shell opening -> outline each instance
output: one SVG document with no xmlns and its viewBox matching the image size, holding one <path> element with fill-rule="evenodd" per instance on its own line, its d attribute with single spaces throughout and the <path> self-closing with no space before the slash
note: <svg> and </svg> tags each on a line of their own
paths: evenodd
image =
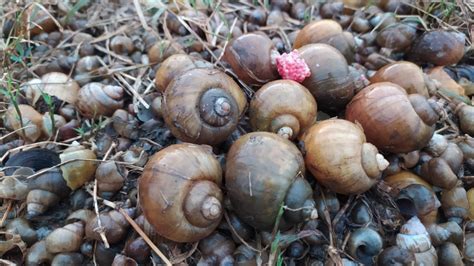
<svg viewBox="0 0 474 266">
<path fill-rule="evenodd" d="M 205 218 L 210 220 L 214 220 L 220 217 L 222 212 L 222 208 L 220 203 L 218 199 L 214 197 L 209 197 L 207 198 L 206 198 L 202 205 L 202 207 L 201 211 L 203 215 Z"/>
</svg>

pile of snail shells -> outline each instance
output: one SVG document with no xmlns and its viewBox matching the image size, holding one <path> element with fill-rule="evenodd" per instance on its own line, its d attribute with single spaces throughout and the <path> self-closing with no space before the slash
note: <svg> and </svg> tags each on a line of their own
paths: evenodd
<svg viewBox="0 0 474 266">
<path fill-rule="evenodd" d="M 189 243 L 199 241 L 202 264 L 256 261 L 253 232 L 259 232 L 263 239 L 275 229 L 290 235 L 301 228 L 322 229 L 318 223 L 325 220 L 327 211 L 332 219 L 340 209 L 338 194 L 348 196 L 362 194 L 380 184 L 386 187 L 404 222 L 393 243 L 383 243 L 381 229 L 373 225 L 373 218 L 350 217 L 356 224 L 369 226 L 351 226 L 346 251 L 354 261 L 371 265 L 377 260 L 380 265 L 411 262 L 456 265 L 474 258 L 474 252 L 459 241 L 459 229 L 473 219 L 474 192 L 462 184 L 463 166 L 472 166 L 474 121 L 472 106 L 454 101 L 449 107 L 428 86 L 427 72 L 457 63 L 464 57 L 465 35 L 445 30 L 433 30 L 420 34 L 412 20 L 400 20 L 392 13 L 394 4 L 387 1 L 348 16 L 343 7 L 361 7 L 359 1 L 322 4 L 315 20 L 306 24 L 288 40 L 290 46 L 255 29 L 261 26 L 284 25 L 283 14 L 302 20 L 299 10 L 307 8 L 306 3 L 290 3 L 271 1 L 272 11 L 256 9 L 246 17 L 249 30 L 232 32 L 232 37 L 221 50 L 224 69 L 196 53 L 186 54 L 179 43 L 166 40 L 148 45 L 147 59 L 156 66 L 155 86 L 160 96 L 153 100 L 152 108 L 178 142 L 161 149 L 136 165 L 144 166 L 137 182 L 139 209 L 136 221 L 165 242 Z M 133 141 L 138 138 L 136 112 L 126 110 L 125 89 L 112 82 L 97 82 L 91 76 L 102 71 L 99 57 L 83 48 L 72 78 L 64 73 L 47 71 L 22 86 L 30 103 L 37 101 L 41 90 L 63 101 L 74 113 L 65 110 L 59 114 L 40 113 L 27 104 L 20 104 L 21 119 L 13 105 L 6 110 L 3 125 L 29 143 L 51 138 L 56 127 L 66 140 L 71 130 L 78 127 L 76 118 L 96 119 L 100 116 L 112 117 L 113 127 L 119 136 Z M 41 169 L 20 168 L 8 174 L 1 187 L 1 198 L 26 201 L 27 218 L 31 219 L 46 212 L 95 177 L 98 196 L 109 199 L 125 186 L 127 173 L 114 162 L 92 163 L 98 157 L 94 151 L 81 146 L 68 148 L 57 158 L 50 159 L 54 164 L 65 163 L 59 170 L 46 172 L 28 183 L 23 178 Z M 116 210 L 102 211 L 99 217 L 86 208 L 71 214 L 64 226 L 55 229 L 44 240 L 38 241 L 23 221 L 14 221 L 25 228 L 20 234 L 31 247 L 26 257 L 27 265 L 36 261 L 54 264 L 83 263 L 87 243 L 104 240 L 96 229 L 101 223 L 111 246 L 124 241 L 130 223 Z M 300 82 L 280 78 L 275 60 L 281 52 L 296 49 L 312 74 Z M 133 245 L 145 245 L 141 238 L 128 239 L 123 254 L 106 258 L 114 265 L 139 262 L 141 254 Z M 306 246 L 318 246 L 325 242 L 314 236 L 283 245 L 287 256 L 298 259 Z M 109 42 L 110 49 L 118 55 L 130 56 L 138 49 L 127 36 L 116 36 Z M 447 111 L 459 125 L 459 137 L 434 133 L 446 119 Z M 56 26 L 40 11 L 39 28 L 25 29 L 36 35 L 42 31 L 54 32 Z M 191 17 L 197 22 L 206 18 L 206 5 L 184 10 L 178 14 Z M 167 17 L 170 32 L 177 35 L 187 35 L 189 28 L 183 28 L 176 16 Z M 376 61 L 401 54 L 406 61 Z M 436 85 L 443 88 L 447 81 L 432 75 Z M 353 213 L 368 213 L 367 207 L 354 206 Z M 190 29 L 201 35 L 206 34 L 191 22 Z M 268 254 L 260 253 L 258 258 L 267 261 Z M 464 90 L 457 87 L 453 91 L 463 96 Z M 468 233 L 465 242 L 474 241 L 474 237 Z M 47 156 L 48 150 L 32 150 Z M 223 229 L 228 222 L 232 228 Z"/>
</svg>

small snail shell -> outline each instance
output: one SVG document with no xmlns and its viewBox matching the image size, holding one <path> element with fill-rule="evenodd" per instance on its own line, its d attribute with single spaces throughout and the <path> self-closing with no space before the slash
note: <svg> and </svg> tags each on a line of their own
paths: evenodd
<svg viewBox="0 0 474 266">
<path fill-rule="evenodd" d="M 135 48 L 133 42 L 129 37 L 125 36 L 118 35 L 118 36 L 113 37 L 110 42 L 110 47 L 115 53 L 120 54 L 128 54 L 132 53 Z"/>
<path fill-rule="evenodd" d="M 57 29 L 57 25 L 54 20 L 52 15 L 47 13 L 45 10 L 38 5 L 29 5 L 27 9 L 22 12 L 24 12 L 21 17 L 21 22 L 17 23 L 20 28 L 22 34 L 29 34 L 32 36 L 37 35 L 43 32 L 52 32 Z"/>
<path fill-rule="evenodd" d="M 200 241 L 198 247 L 200 251 L 202 256 L 197 265 L 209 265 L 216 264 L 220 265 L 231 264 L 235 261 L 234 260 L 232 255 L 235 249 L 235 245 L 233 241 L 218 233 L 219 232 L 214 232 L 214 233 Z"/>
<path fill-rule="evenodd" d="M 48 149 L 40 148 L 31 149 L 19 152 L 11 156 L 5 164 L 5 168 L 4 171 L 6 175 L 12 175 L 17 169 L 26 168 L 30 168 L 34 171 L 36 171 L 54 166 L 60 163 L 60 159 L 56 152 Z M 16 174 L 23 175 L 29 175 L 33 173 L 23 171 Z"/>
<path fill-rule="evenodd" d="M 370 228 L 360 228 L 352 232 L 347 243 L 348 253 L 356 260 L 361 262 L 366 265 L 368 264 L 372 264 L 373 258 L 379 254 L 383 247 L 383 242 L 382 238 L 378 232 Z"/>
<path fill-rule="evenodd" d="M 269 131 L 290 139 L 294 139 L 302 133 L 314 123 L 316 119 L 317 105 L 315 100 L 311 94 L 305 87 L 294 81 L 290 80 L 277 80 L 266 84 L 259 89 L 254 95 L 250 103 L 249 111 L 250 123 L 254 131 Z"/>
<path fill-rule="evenodd" d="M 318 108 L 326 112 L 336 112 L 341 110 L 351 99 L 354 95 L 354 78 L 351 73 L 346 60 L 342 54 L 335 48 L 326 44 L 308 44 L 298 49 L 299 54 L 305 61 L 310 69 L 311 75 L 305 79 L 302 83 L 314 96 L 318 103 Z"/>
<path fill-rule="evenodd" d="M 347 106 L 346 111 L 346 119 L 351 121 L 360 123 L 363 128 L 368 141 L 382 150 L 397 153 L 405 153 L 420 149 L 427 145 L 431 138 L 434 132 L 434 125 L 438 119 L 438 115 L 431 103 L 422 96 L 418 94 L 407 95 L 405 91 L 399 86 L 393 83 L 387 82 L 382 82 L 370 85 L 358 93 Z"/>
<path fill-rule="evenodd" d="M 384 181 L 393 188 L 399 190 L 402 195 L 397 195 L 395 200 L 401 212 L 413 216 L 414 212 L 421 219 L 424 224 L 428 225 L 436 222 L 437 216 L 437 211 L 440 205 L 440 203 L 434 193 L 430 184 L 429 184 L 418 176 L 408 171 L 402 171 L 398 173 L 384 178 Z M 426 187 L 430 193 L 418 186 L 420 185 Z M 408 187 L 408 191 L 402 192 L 407 189 Z"/>
<path fill-rule="evenodd" d="M 19 176 L 15 173 L 11 176 L 5 176 L 0 184 L 0 198 L 5 199 L 19 200 L 23 200 L 27 197 L 28 191 L 28 186 L 25 179 L 24 181 L 24 176 Z M 31 175 L 35 172 L 31 171 Z M 19 171 L 23 171 L 21 168 Z"/>
<path fill-rule="evenodd" d="M 118 134 L 123 137 L 131 139 L 137 139 L 139 134 L 139 129 L 138 122 L 133 115 L 128 112 L 122 109 L 118 109 L 113 113 L 112 117 L 113 127 Z"/>
<path fill-rule="evenodd" d="M 51 263 L 51 266 L 60 266 L 64 265 L 73 266 L 77 266 L 84 265 L 84 256 L 80 253 L 75 252 L 73 253 L 61 253 L 56 255 L 53 259 Z"/>
<path fill-rule="evenodd" d="M 414 261 L 415 261 L 415 257 L 413 253 L 406 249 L 401 248 L 397 246 L 393 246 L 383 250 L 379 255 L 377 261 L 379 266 L 380 265 L 389 265 L 391 266 L 408 265 Z"/>
<path fill-rule="evenodd" d="M 5 113 L 3 120 L 5 127 L 11 130 L 15 130 L 18 135 L 19 135 L 26 141 L 34 142 L 39 139 L 42 133 L 42 115 L 29 105 L 19 104 L 18 107 L 21 115 L 18 114 L 16 109 L 14 106 L 10 106 Z"/>
<path fill-rule="evenodd" d="M 279 54 L 271 40 L 265 34 L 249 33 L 232 40 L 226 48 L 224 55 L 224 59 L 230 64 L 233 70 L 240 79 L 249 85 L 256 86 L 261 85 L 278 78 L 279 77 L 276 66 L 276 58 Z"/>
<path fill-rule="evenodd" d="M 7 232 L 8 232 L 20 235 L 22 240 L 29 246 L 37 242 L 38 238 L 36 231 L 34 230 L 26 219 L 19 217 L 12 220 L 7 224 L 5 228 Z"/>
<path fill-rule="evenodd" d="M 463 230 L 458 223 L 451 221 L 446 223 L 438 224 L 432 224 L 426 227 L 428 232 L 429 232 L 432 243 L 434 246 L 438 246 L 446 242 L 451 242 L 457 245 L 462 245 L 464 233 Z"/>
<path fill-rule="evenodd" d="M 441 246 L 437 248 L 438 260 L 438 265 L 441 266 L 461 266 L 465 265 L 462 260 L 462 258 L 460 252 L 458 248 L 455 244 L 449 242 L 445 242 Z"/>
<path fill-rule="evenodd" d="M 228 212 L 229 223 L 222 223 L 219 227 L 219 228 L 226 229 L 231 232 L 232 236 L 233 239 L 235 243 L 242 243 L 241 238 L 245 241 L 249 240 L 253 237 L 254 233 L 254 229 L 250 226 L 246 224 L 237 216 L 232 212 Z"/>
<path fill-rule="evenodd" d="M 398 85 L 404 89 L 405 89 L 408 94 L 418 93 L 428 98 L 428 91 L 425 85 L 424 76 L 422 69 L 417 65 L 407 61 L 398 61 L 386 65 L 377 71 L 374 76 L 370 77 L 370 83 L 385 82 L 391 82 Z"/>
<path fill-rule="evenodd" d="M 414 253 L 415 257 L 415 265 L 425 265 L 425 263 L 428 265 L 436 265 L 437 261 L 437 255 L 435 250 L 431 243 L 430 237 L 424 226 L 417 217 L 413 217 L 404 224 L 401 228 L 399 233 L 397 234 L 396 239 L 397 246 L 403 249 L 406 249 Z"/>
<path fill-rule="evenodd" d="M 41 79 L 42 90 L 46 93 L 68 103 L 73 104 L 76 102 L 80 88 L 79 84 L 74 80 L 67 75 L 63 73 L 57 72 L 51 72 L 42 76 Z"/>
<path fill-rule="evenodd" d="M 310 128 L 303 137 L 305 153 L 305 162 L 309 170 L 320 183 L 325 186 L 338 193 L 347 194 L 363 193 L 376 183 L 381 176 L 382 172 L 389 164 L 382 155 L 378 153 L 377 148 L 371 144 L 367 143 L 363 132 L 358 126 L 348 121 L 339 119 L 330 119 L 318 123 Z"/>
<path fill-rule="evenodd" d="M 26 199 L 27 207 L 27 215 L 30 217 L 34 217 L 45 212 L 48 208 L 58 203 L 60 199 L 64 198 L 70 193 L 71 189 L 67 185 L 61 173 L 58 169 L 54 169 L 44 173 L 29 182 L 28 186 L 29 192 Z"/>
<path fill-rule="evenodd" d="M 283 204 L 291 209 L 285 210 L 281 218 L 280 225 L 289 225 L 301 222 L 305 220 L 317 218 L 317 213 L 312 195 L 312 189 L 304 177 L 305 169 L 302 155 L 293 143 L 272 133 L 264 132 L 253 132 L 240 137 L 231 147 L 227 155 L 225 178 L 228 195 L 235 213 L 246 223 L 258 229 L 272 229 L 281 205 Z"/>
<path fill-rule="evenodd" d="M 99 165 L 96 170 L 95 175 L 97 182 L 97 189 L 99 194 L 103 197 L 109 194 L 113 194 L 118 191 L 123 187 L 125 180 L 126 172 L 125 168 L 121 166 L 116 164 L 115 161 L 107 161 L 109 162 L 104 162 Z"/>
<path fill-rule="evenodd" d="M 447 162 L 443 158 L 437 157 L 439 158 L 434 158 L 423 164 L 422 163 L 421 171 L 420 175 L 427 181 L 431 184 L 438 187 L 445 189 L 451 189 L 455 187 L 458 181 L 456 174 L 452 170 Z"/>
<path fill-rule="evenodd" d="M 132 258 L 139 263 L 145 263 L 148 259 L 150 256 L 151 250 L 147 243 L 145 242 L 143 238 L 139 237 L 136 238 L 126 242 L 124 249 L 124 254 L 131 258 Z M 149 236 L 148 233 L 147 236 Z"/>
<path fill-rule="evenodd" d="M 376 41 L 380 46 L 386 48 L 394 50 L 392 51 L 400 52 L 404 51 L 410 47 L 415 40 L 416 36 L 416 27 L 409 24 L 401 23 L 394 23 L 384 28 L 377 34 Z"/>
<path fill-rule="evenodd" d="M 82 222 L 74 222 L 76 223 L 68 224 L 63 227 L 56 229 L 47 236 L 45 240 L 46 244 L 46 248 L 48 252 L 53 253 L 71 252 L 78 251 L 82 243 L 82 239 L 84 235 L 84 226 Z"/>
<path fill-rule="evenodd" d="M 264 264 L 268 262 L 268 254 L 264 249 L 262 253 L 258 253 L 253 249 L 249 247 L 255 248 L 256 244 L 255 243 L 251 243 L 249 244 L 243 244 L 237 247 L 234 253 L 234 258 L 236 265 L 243 265 L 254 266 L 258 265 L 257 260 L 262 262 Z"/>
<path fill-rule="evenodd" d="M 114 111 L 123 107 L 123 95 L 124 91 L 120 86 L 106 85 L 96 82 L 92 82 L 85 85 L 79 90 L 78 97 L 76 102 L 76 106 L 83 116 L 90 118 L 97 117 L 101 115 L 107 116 L 111 116 L 114 112 Z"/>
<path fill-rule="evenodd" d="M 222 182 L 222 170 L 219 163 L 208 147 L 185 143 L 172 145 L 161 150 L 150 158 L 144 169 L 143 173 L 139 180 L 139 198 L 145 217 L 160 235 L 177 242 L 194 242 L 211 234 L 218 225 L 222 216 L 222 206 L 223 194 L 219 187 Z"/>
<path fill-rule="evenodd" d="M 324 213 L 328 212 L 331 218 L 335 217 L 335 215 L 339 212 L 340 208 L 340 203 L 336 193 L 330 190 L 326 189 L 319 189 L 314 191 L 314 193 L 313 197 L 315 201 L 317 210 L 318 210 L 318 213 Z M 308 220 L 307 224 L 310 222 Z"/>
<path fill-rule="evenodd" d="M 464 245 L 463 256 L 467 263 L 468 262 L 474 262 L 474 233 L 469 233 L 465 235 L 465 241 Z"/>
<path fill-rule="evenodd" d="M 62 172 L 64 180 L 67 182 L 67 186 L 73 190 L 75 190 L 83 185 L 87 182 L 91 180 L 95 172 L 97 167 L 96 162 L 92 161 L 96 159 L 96 155 L 92 150 L 88 149 L 81 145 L 73 145 L 64 150 L 59 156 L 61 160 L 61 163 L 64 163 L 60 168 Z"/>
<path fill-rule="evenodd" d="M 351 213 L 350 218 L 352 222 L 358 225 L 365 225 L 369 224 L 372 220 L 372 215 L 368 206 L 362 202 L 358 202 L 351 211 Z"/>
<path fill-rule="evenodd" d="M 235 129 L 239 119 L 243 113 L 246 106 L 246 99 L 244 94 L 239 87 L 230 77 L 218 70 L 204 69 L 192 69 L 174 79 L 168 86 L 163 96 L 162 111 L 165 122 L 175 137 L 183 141 L 201 144 L 216 144 L 225 140 Z"/>
<path fill-rule="evenodd" d="M 149 49 L 148 54 L 149 59 L 150 63 L 154 64 L 155 63 L 160 63 L 169 57 L 174 54 L 180 53 L 184 53 L 183 48 L 180 44 L 176 42 L 172 42 L 168 40 L 163 40 L 156 43 Z"/>
<path fill-rule="evenodd" d="M 462 186 L 458 186 L 450 190 L 443 190 L 441 196 L 442 209 L 448 221 L 454 221 L 458 223 L 458 224 L 462 224 L 462 222 L 468 215 L 469 208 L 469 204 L 466 191 Z"/>
<path fill-rule="evenodd" d="M 461 60 L 464 55 L 465 36 L 461 33 L 452 32 L 441 30 L 433 30 L 425 33 L 415 41 L 409 55 L 410 61 L 416 61 L 424 63 L 429 63 L 442 66 L 455 64 Z"/>
<path fill-rule="evenodd" d="M 472 188 L 467 191 L 467 197 L 469 205 L 469 211 L 468 216 L 470 220 L 474 220 L 474 188 Z"/>
<path fill-rule="evenodd" d="M 159 91 L 164 92 L 170 82 L 176 77 L 189 70 L 196 68 L 212 68 L 212 64 L 211 64 L 206 61 L 201 60 L 197 58 L 192 57 L 186 54 L 174 54 L 162 62 L 156 73 L 155 79 L 155 83 L 156 87 Z"/>
<path fill-rule="evenodd" d="M 133 259 L 124 255 L 120 254 L 116 254 L 112 263 L 111 266 L 124 266 L 122 265 L 131 266 L 138 266 L 137 262 Z"/>
<path fill-rule="evenodd" d="M 460 95 L 466 95 L 467 90 L 457 82 L 446 72 L 444 67 L 442 66 L 438 66 L 430 69 L 426 71 L 428 75 L 429 79 L 431 79 L 436 87 L 439 88 L 446 89 Z"/>
<path fill-rule="evenodd" d="M 456 113 L 459 119 L 460 127 L 463 133 L 468 134 L 471 136 L 474 136 L 474 107 L 461 103 L 456 109 Z"/>
<path fill-rule="evenodd" d="M 99 227 L 98 219 L 100 219 L 105 235 L 109 243 L 112 244 L 118 243 L 128 232 L 129 224 L 125 218 L 120 212 L 115 210 L 111 210 L 111 211 L 101 214 L 93 219 L 89 220 L 86 224 L 85 229 L 85 235 L 87 239 L 101 240 L 99 232 L 95 229 Z M 134 209 L 124 209 L 129 215 L 133 215 Z"/>
<path fill-rule="evenodd" d="M 25 259 L 25 265 L 30 266 L 35 266 L 39 264 L 50 264 L 54 256 L 53 254 L 47 251 L 46 246 L 46 242 L 43 240 L 37 242 L 31 247 L 29 249 Z"/>
<path fill-rule="evenodd" d="M 352 62 L 354 58 L 355 42 L 352 35 L 347 32 L 343 32 L 340 24 L 333 20 L 323 19 L 324 20 L 315 21 L 308 24 L 301 30 L 299 32 L 293 44 L 293 48 L 298 49 L 303 46 L 308 44 L 317 43 L 322 43 L 330 45 L 336 48 L 345 57 L 348 62 Z"/>
<path fill-rule="evenodd" d="M 49 112 L 46 112 L 42 117 L 42 130 L 43 134 L 49 138 L 54 137 L 55 132 L 53 132 L 53 128 L 58 129 L 66 125 L 66 120 L 61 115 L 53 114 L 53 119 L 51 119 L 51 116 Z M 54 128 L 52 125 L 53 121 L 54 123 Z"/>
</svg>

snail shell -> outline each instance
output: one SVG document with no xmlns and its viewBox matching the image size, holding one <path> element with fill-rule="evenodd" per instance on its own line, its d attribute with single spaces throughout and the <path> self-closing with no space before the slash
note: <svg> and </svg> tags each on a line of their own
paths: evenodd
<svg viewBox="0 0 474 266">
<path fill-rule="evenodd" d="M 376 41 L 381 47 L 387 48 L 392 50 L 398 52 L 404 51 L 410 47 L 416 37 L 416 28 L 411 25 L 403 23 L 395 23 L 390 25 L 389 25 L 383 29 L 377 34 Z"/>
<path fill-rule="evenodd" d="M 177 242 L 193 242 L 201 239 L 211 234 L 218 225 L 222 216 L 222 206 L 223 194 L 219 187 L 222 182 L 222 170 L 219 163 L 208 147 L 185 143 L 168 146 L 152 156 L 145 166 L 143 173 L 139 180 L 139 198 L 145 217 L 160 235 Z"/>
<path fill-rule="evenodd" d="M 347 246 L 349 254 L 355 259 L 365 264 L 365 265 L 372 264 L 373 257 L 379 254 L 383 247 L 383 242 L 382 238 L 378 232 L 370 228 L 360 228 L 352 232 L 348 241 L 348 245 Z"/>
<path fill-rule="evenodd" d="M 96 170 L 97 166 L 94 160 L 97 158 L 95 154 L 92 150 L 88 149 L 81 145 L 73 145 L 64 150 L 59 156 L 61 160 L 61 163 L 64 163 L 60 168 L 62 172 L 64 180 L 67 182 L 67 185 L 70 189 L 75 190 L 83 185 L 87 182 L 91 180 Z"/>
<path fill-rule="evenodd" d="M 55 230 L 48 235 L 45 240 L 46 244 L 46 248 L 48 252 L 53 253 L 71 252 L 78 251 L 82 243 L 82 239 L 84 235 L 84 226 L 82 222 L 74 222 L 76 223 L 69 224 Z"/>
<path fill-rule="evenodd" d="M 243 113 L 246 106 L 246 99 L 244 94 L 236 83 L 228 76 L 219 70 L 203 69 L 192 69 L 174 79 L 168 86 L 163 96 L 162 111 L 165 122 L 174 136 L 182 141 L 203 144 L 216 144 L 225 140 L 236 128 L 239 119 Z"/>
<path fill-rule="evenodd" d="M 78 97 L 76 102 L 76 106 L 83 116 L 90 118 L 97 117 L 101 115 L 107 116 L 111 116 L 114 112 L 114 111 L 123 107 L 123 90 L 120 86 L 106 85 L 96 82 L 92 82 L 85 85 L 79 90 Z"/>
<path fill-rule="evenodd" d="M 427 97 L 429 96 L 428 91 L 425 85 L 424 76 L 422 69 L 417 65 L 407 61 L 397 61 L 384 66 L 375 73 L 375 75 L 370 78 L 370 83 L 385 82 L 391 82 L 398 85 L 404 89 L 409 94 L 417 93 Z"/>
<path fill-rule="evenodd" d="M 401 232 L 397 234 L 396 239 L 397 246 L 403 249 L 406 249 L 414 253 L 415 257 L 415 265 L 425 265 L 426 262 L 428 266 L 429 265 L 436 265 L 437 259 L 437 255 L 435 250 L 431 243 L 430 237 L 425 227 L 416 216 L 409 220 L 401 227 L 400 231 Z"/>
<path fill-rule="evenodd" d="M 126 171 L 122 166 L 117 165 L 115 161 L 107 161 L 109 162 L 104 162 L 100 164 L 96 170 L 95 176 L 97 181 L 97 187 L 98 191 L 102 197 L 107 194 L 112 194 L 120 190 L 123 186 L 125 182 Z"/>
<path fill-rule="evenodd" d="M 349 32 L 343 32 L 342 28 L 339 23 L 333 20 L 323 19 L 324 20 L 315 21 L 308 24 L 302 29 L 299 32 L 294 42 L 293 47 L 294 49 L 298 49 L 303 46 L 308 44 L 317 43 L 322 43 L 330 45 L 337 49 L 346 58 L 348 62 L 352 62 L 354 58 L 355 44 L 353 37 Z"/>
<path fill-rule="evenodd" d="M 14 106 L 10 106 L 5 113 L 3 120 L 5 127 L 11 130 L 15 130 L 17 134 L 21 136 L 25 141 L 34 142 L 40 138 L 42 134 L 42 115 L 29 105 L 19 104 L 18 107 L 21 117 L 17 112 L 16 108 Z"/>
<path fill-rule="evenodd" d="M 42 90 L 46 93 L 68 103 L 73 104 L 76 102 L 80 88 L 79 84 L 74 80 L 67 75 L 63 73 L 57 72 L 51 72 L 46 74 L 41 77 L 41 82 Z"/>
<path fill-rule="evenodd" d="M 425 33 L 415 41 L 409 55 L 410 61 L 416 61 L 424 63 L 429 63 L 442 66 L 455 64 L 461 60 L 464 55 L 465 34 L 440 30 L 433 30 Z"/>
<path fill-rule="evenodd" d="M 164 92 L 168 85 L 174 78 L 187 71 L 196 68 L 212 68 L 212 64 L 207 62 L 190 56 L 186 54 L 175 54 L 166 59 L 159 67 L 156 73 L 155 79 L 155 83 L 156 87 L 159 91 Z"/>
<path fill-rule="evenodd" d="M 94 219 L 87 221 L 85 228 L 85 235 L 87 239 L 101 240 L 99 232 L 95 229 L 99 227 L 99 218 L 106 237 L 109 243 L 112 244 L 118 243 L 128 232 L 129 224 L 123 215 L 123 214 L 116 210 L 112 210 L 105 213 L 101 213 L 99 216 L 95 216 Z M 129 215 L 133 215 L 134 209 L 124 209 Z"/>
<path fill-rule="evenodd" d="M 279 76 L 277 71 L 275 59 L 279 54 L 271 40 L 265 34 L 249 33 L 232 40 L 226 48 L 224 55 L 224 59 L 230 64 L 233 70 L 239 78 L 247 84 L 256 86 L 261 85 L 278 78 Z"/>
<path fill-rule="evenodd" d="M 382 172 L 389 164 L 382 155 L 378 153 L 377 149 L 374 145 L 367 143 L 363 131 L 356 125 L 348 121 L 339 119 L 331 119 L 317 123 L 308 130 L 303 138 L 305 150 L 305 162 L 309 170 L 321 184 L 338 193 L 347 194 L 356 194 L 366 192 L 381 176 Z"/>
<path fill-rule="evenodd" d="M 328 112 L 336 112 L 342 109 L 351 99 L 354 95 L 354 79 L 350 71 L 346 60 L 342 54 L 335 48 L 326 44 L 308 44 L 298 49 L 300 57 L 304 59 L 310 69 L 311 75 L 305 79 L 302 83 L 318 101 L 318 107 L 323 111 Z"/>
<path fill-rule="evenodd" d="M 315 100 L 311 94 L 305 87 L 294 81 L 290 80 L 277 80 L 266 84 L 255 93 L 250 103 L 249 111 L 250 123 L 254 131 L 269 131 L 291 139 L 296 138 L 315 122 L 316 119 L 317 105 Z"/>
<path fill-rule="evenodd" d="M 407 95 L 404 89 L 393 83 L 385 82 L 371 84 L 358 93 L 347 106 L 346 111 L 346 119 L 359 123 L 363 128 L 368 141 L 382 150 L 394 153 L 407 153 L 412 151 L 421 149 L 428 144 L 434 132 L 434 125 L 438 119 L 438 115 L 427 100 L 423 96 L 416 94 Z"/>
<path fill-rule="evenodd" d="M 449 221 L 454 221 L 458 223 L 458 224 L 462 224 L 463 220 L 468 217 L 469 205 L 467 194 L 466 190 L 462 186 L 457 186 L 452 189 L 448 190 L 443 190 L 441 196 L 441 205 L 444 213 L 446 217 Z"/>
<path fill-rule="evenodd" d="M 172 42 L 168 40 L 163 40 L 156 43 L 149 49 L 148 54 L 149 59 L 150 63 L 154 64 L 155 63 L 160 63 L 169 57 L 174 54 L 183 53 L 184 53 L 183 48 L 180 44 L 176 42 Z"/>
<path fill-rule="evenodd" d="M 317 213 L 312 195 L 312 189 L 304 177 L 305 172 L 303 158 L 296 146 L 288 140 L 282 138 L 275 134 L 266 132 L 253 132 L 240 137 L 231 147 L 227 155 L 225 178 L 228 195 L 235 213 L 245 222 L 258 229 L 272 230 L 281 205 L 283 204 L 292 209 L 298 209 L 298 211 L 286 210 L 281 218 L 280 225 L 288 225 L 298 223 L 308 219 L 317 219 Z"/>
<path fill-rule="evenodd" d="M 43 240 L 37 242 L 31 247 L 29 249 L 25 259 L 25 265 L 30 266 L 32 266 L 40 264 L 50 264 L 53 259 L 54 255 L 46 250 L 46 242 Z"/>
</svg>

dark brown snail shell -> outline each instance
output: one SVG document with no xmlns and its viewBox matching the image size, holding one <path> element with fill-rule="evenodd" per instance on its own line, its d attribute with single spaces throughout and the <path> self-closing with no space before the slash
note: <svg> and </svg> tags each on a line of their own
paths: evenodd
<svg viewBox="0 0 474 266">
<path fill-rule="evenodd" d="M 271 230 L 273 227 L 280 208 L 282 204 L 288 207 L 281 218 L 280 225 L 288 225 L 298 223 L 308 219 L 315 219 L 317 214 L 312 196 L 312 190 L 309 184 L 304 178 L 304 165 L 303 158 L 296 146 L 289 141 L 275 134 L 266 132 L 253 132 L 240 137 L 231 147 L 227 155 L 226 170 L 225 178 L 228 195 L 235 213 L 245 222 L 256 228 Z"/>
<path fill-rule="evenodd" d="M 226 48 L 224 58 L 231 66 L 233 70 L 242 81 L 249 85 L 256 86 L 261 85 L 278 78 L 279 77 L 275 63 L 275 56 L 279 55 L 272 41 L 265 34 L 248 33 L 241 36 L 236 39 L 232 40 Z"/>
<path fill-rule="evenodd" d="M 304 59 L 311 71 L 311 76 L 307 77 L 302 83 L 314 96 L 318 103 L 318 108 L 325 112 L 336 112 L 341 110 L 353 97 L 355 88 L 354 81 L 354 77 L 351 73 L 346 60 L 342 54 L 335 48 L 326 44 L 308 44 L 298 49 L 302 59 Z"/>
<path fill-rule="evenodd" d="M 425 32 L 422 36 L 417 39 L 410 52 L 409 57 L 411 60 L 423 63 L 429 63 L 442 66 L 455 64 L 460 61 L 464 54 L 465 37 L 462 33 L 458 33 L 441 30 L 435 30 L 433 31 Z"/>
<path fill-rule="evenodd" d="M 205 69 L 192 69 L 174 79 L 168 86 L 163 96 L 162 109 L 164 120 L 174 136 L 182 141 L 203 144 L 216 144 L 222 142 L 236 129 L 238 121 L 245 110 L 246 104 L 246 99 L 244 94 L 238 85 L 228 76 L 219 70 Z"/>
</svg>

